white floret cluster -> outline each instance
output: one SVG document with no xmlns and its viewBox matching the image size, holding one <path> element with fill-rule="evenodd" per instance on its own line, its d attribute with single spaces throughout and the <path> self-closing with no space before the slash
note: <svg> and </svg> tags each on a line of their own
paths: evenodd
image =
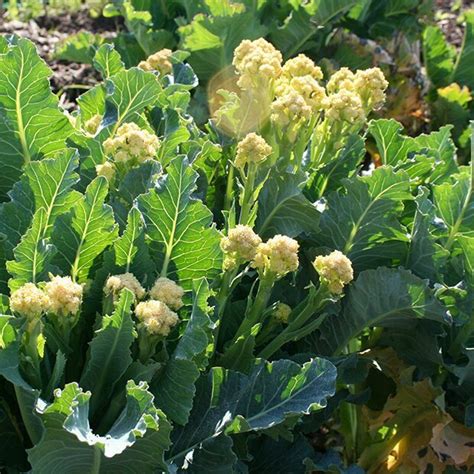
<svg viewBox="0 0 474 474">
<path fill-rule="evenodd" d="M 107 155 L 112 157 L 116 163 L 125 163 L 135 161 L 140 164 L 155 157 L 160 144 L 159 140 L 157 136 L 141 128 L 136 123 L 125 123 L 119 127 L 115 136 L 111 137 L 104 141 L 104 150 Z"/>
<path fill-rule="evenodd" d="M 180 309 L 183 305 L 184 289 L 172 280 L 165 277 L 159 277 L 155 282 L 149 293 L 151 298 L 155 300 L 158 300 L 166 304 L 171 309 L 176 311 Z"/>
<path fill-rule="evenodd" d="M 109 161 L 107 161 L 102 164 L 96 165 L 96 170 L 97 176 L 102 176 L 106 178 L 109 182 L 111 182 L 115 176 L 116 170 L 114 164 Z"/>
<path fill-rule="evenodd" d="M 127 273 L 110 276 L 107 280 L 104 289 L 105 294 L 111 294 L 115 300 L 118 297 L 121 290 L 125 288 L 131 291 L 135 296 L 137 300 L 141 300 L 145 296 L 146 292 L 136 277 L 132 273 L 128 272 Z"/>
<path fill-rule="evenodd" d="M 84 127 L 84 128 L 89 134 L 94 135 L 95 135 L 97 131 L 102 120 L 102 116 L 98 114 L 95 115 L 85 122 Z"/>
<path fill-rule="evenodd" d="M 262 243 L 261 239 L 253 230 L 250 226 L 238 224 L 235 228 L 230 229 L 227 236 L 223 237 L 220 244 L 225 256 L 224 261 L 224 270 L 232 269 L 243 263 L 253 260 L 256 254 L 258 246 Z"/>
<path fill-rule="evenodd" d="M 78 312 L 82 303 L 83 293 L 83 286 L 72 281 L 71 277 L 53 276 L 50 281 L 45 284 L 44 290 L 50 301 L 49 311 L 59 316 L 76 315 Z"/>
<path fill-rule="evenodd" d="M 326 284 L 329 290 L 332 294 L 339 295 L 342 293 L 344 286 L 351 282 L 354 276 L 351 260 L 345 256 L 342 252 L 336 250 L 326 256 L 319 256 L 314 260 L 313 265 L 320 276 L 322 282 Z"/>
<path fill-rule="evenodd" d="M 287 236 L 281 235 L 276 235 L 264 243 L 261 243 L 257 248 L 255 256 L 252 263 L 253 267 L 259 270 L 262 275 L 270 275 L 276 278 L 280 278 L 289 273 L 297 270 L 299 263 L 298 255 L 299 245 L 297 241 Z"/>
<path fill-rule="evenodd" d="M 250 89 L 261 83 L 268 83 L 279 78 L 282 72 L 282 54 L 270 43 L 262 38 L 253 41 L 247 40 L 243 40 L 234 52 L 233 64 L 239 76 L 237 84 L 243 89 Z"/>
<path fill-rule="evenodd" d="M 284 303 L 279 302 L 276 307 L 274 312 L 274 316 L 276 320 L 284 324 L 287 324 L 292 310 L 290 306 Z"/>
<path fill-rule="evenodd" d="M 272 147 L 259 135 L 255 133 L 249 133 L 238 143 L 236 155 L 234 164 L 238 168 L 244 168 L 246 165 L 251 163 L 258 164 L 264 161 L 272 152 Z"/>
<path fill-rule="evenodd" d="M 149 56 L 146 60 L 139 63 L 138 67 L 145 71 L 158 71 L 162 75 L 170 74 L 172 71 L 172 64 L 171 60 L 172 52 L 169 48 L 165 48 Z"/>
<path fill-rule="evenodd" d="M 149 334 L 159 336 L 168 336 L 172 328 L 176 325 L 179 320 L 178 315 L 174 312 L 163 302 L 155 300 L 149 300 L 144 302 L 141 302 L 136 306 L 135 311 L 137 318 Z"/>
<path fill-rule="evenodd" d="M 33 283 L 27 283 L 12 293 L 10 297 L 10 308 L 13 313 L 16 313 L 29 319 L 35 319 L 48 311 L 50 306 L 50 301 L 48 296 L 39 288 Z"/>
</svg>

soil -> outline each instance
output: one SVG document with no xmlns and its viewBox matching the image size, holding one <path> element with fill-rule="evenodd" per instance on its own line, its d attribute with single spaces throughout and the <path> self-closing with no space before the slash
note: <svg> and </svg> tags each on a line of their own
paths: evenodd
<svg viewBox="0 0 474 474">
<path fill-rule="evenodd" d="M 459 5 L 462 10 L 467 9 L 474 6 L 473 4 L 473 0 L 464 0 L 461 2 L 457 2 L 454 0 L 436 0 L 437 13 L 437 23 L 443 31 L 446 37 L 451 44 L 458 48 L 461 46 L 463 37 L 463 29 L 462 25 L 458 23 L 458 19 L 460 11 L 454 8 Z"/>
<path fill-rule="evenodd" d="M 71 35 L 81 31 L 85 31 L 111 38 L 122 26 L 115 19 L 102 18 L 92 18 L 85 9 L 75 12 L 62 13 L 52 16 L 41 16 L 28 22 L 16 21 L 6 21 L 4 17 L 0 17 L 0 34 L 15 34 L 32 40 L 37 47 L 40 55 L 48 64 L 52 70 L 51 84 L 54 92 L 58 93 L 61 106 L 70 111 L 76 107 L 75 100 L 84 91 L 84 87 L 91 87 L 98 83 L 99 79 L 98 73 L 89 65 L 56 60 L 53 55 L 57 43 Z M 81 84 L 81 88 L 70 88 L 75 84 Z"/>
</svg>

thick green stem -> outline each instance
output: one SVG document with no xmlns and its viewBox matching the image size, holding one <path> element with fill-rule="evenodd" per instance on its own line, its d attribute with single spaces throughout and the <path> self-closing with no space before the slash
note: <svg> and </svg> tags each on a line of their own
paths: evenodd
<svg viewBox="0 0 474 474">
<path fill-rule="evenodd" d="M 234 184 L 234 172 L 235 172 L 234 168 L 231 164 L 229 167 L 227 178 L 226 194 L 224 200 L 224 210 L 228 210 L 231 208 L 233 200 Z"/>
<path fill-rule="evenodd" d="M 256 167 L 251 164 L 248 167 L 248 172 L 247 177 L 244 183 L 244 193 L 242 199 L 240 216 L 239 223 L 243 225 L 248 225 L 250 216 L 251 210 L 254 204 L 254 192 L 256 173 Z"/>
<path fill-rule="evenodd" d="M 274 283 L 274 279 L 270 277 L 263 277 L 260 281 L 256 297 L 250 309 L 245 316 L 233 339 L 231 344 L 235 343 L 239 337 L 250 332 L 251 328 L 256 324 L 264 321 L 260 321 L 261 316 L 264 312 L 269 300 Z"/>
</svg>

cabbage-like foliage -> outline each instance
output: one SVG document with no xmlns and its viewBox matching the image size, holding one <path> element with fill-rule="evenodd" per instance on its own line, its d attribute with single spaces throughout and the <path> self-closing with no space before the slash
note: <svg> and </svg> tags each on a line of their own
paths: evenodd
<svg viewBox="0 0 474 474">
<path fill-rule="evenodd" d="M 74 114 L 67 114 L 59 106 L 47 83 L 50 71 L 28 40 L 10 37 L 0 39 L 0 160 L 6 170 L 0 189 L 0 441 L 12 448 L 0 450 L 0 467 L 35 472 L 197 472 L 374 472 L 385 467 L 392 452 L 400 452 L 392 464 L 417 470 L 439 468 L 445 455 L 453 467 L 469 469 L 474 463 L 466 441 L 472 433 L 474 261 L 474 167 L 459 165 L 449 125 L 428 135 L 407 137 L 397 121 L 369 117 L 383 102 L 387 85 L 382 73 L 371 68 L 348 76 L 342 92 L 335 77 L 323 82 L 321 70 L 304 56 L 283 62 L 280 52 L 261 40 L 249 43 L 235 55 L 236 90 L 224 91 L 218 109 L 205 128 L 197 126 L 188 109 L 197 80 L 184 52 L 160 51 L 133 68 L 110 43 L 97 47 L 92 62 L 104 80 L 81 96 Z M 257 55 L 265 48 L 271 59 L 264 74 L 250 73 L 243 54 L 249 45 Z M 326 23 L 341 2 L 317 2 L 299 7 Z M 203 19 L 197 16 L 186 33 L 191 43 Z M 343 448 L 336 453 L 326 439 L 342 439 Z M 314 441 L 326 435 L 324 449 Z M 298 80 L 313 88 L 310 95 Z M 309 74 L 298 76 L 303 64 Z M 410 430 L 415 419 L 417 437 Z"/>
</svg>

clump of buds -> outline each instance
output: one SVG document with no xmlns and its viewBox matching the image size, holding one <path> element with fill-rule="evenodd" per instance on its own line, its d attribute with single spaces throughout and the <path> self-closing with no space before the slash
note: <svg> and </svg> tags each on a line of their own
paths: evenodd
<svg viewBox="0 0 474 474">
<path fill-rule="evenodd" d="M 171 63 L 172 51 L 169 49 L 165 48 L 149 56 L 146 60 L 139 63 L 138 67 L 145 71 L 158 71 L 162 75 L 170 74 L 172 71 L 172 61 Z"/>
<path fill-rule="evenodd" d="M 280 278 L 291 272 L 296 271 L 299 264 L 298 255 L 299 245 L 297 241 L 287 236 L 281 235 L 276 235 L 265 243 L 261 243 L 257 248 L 255 256 L 252 263 L 253 267 L 259 270 L 260 274 L 265 276 L 270 275 L 275 278 Z"/>
<path fill-rule="evenodd" d="M 104 291 L 106 295 L 112 295 L 114 300 L 118 299 L 121 290 L 125 288 L 129 290 L 134 294 L 136 299 L 140 300 L 144 297 L 146 292 L 136 277 L 131 273 L 127 272 L 127 273 L 116 275 L 111 276 L 108 278 L 104 287 Z"/>
<path fill-rule="evenodd" d="M 48 311 L 50 307 L 50 300 L 47 294 L 36 286 L 34 283 L 27 283 L 13 292 L 10 297 L 10 307 L 11 311 L 32 320 L 37 318 Z"/>
<path fill-rule="evenodd" d="M 353 270 L 351 261 L 341 251 L 336 250 L 326 256 L 319 256 L 314 260 L 313 265 L 320 276 L 322 284 L 326 284 L 331 294 L 340 295 L 343 291 L 344 286 L 353 280 Z"/>
<path fill-rule="evenodd" d="M 230 229 L 227 236 L 223 237 L 221 241 L 221 248 L 225 254 L 224 265 L 224 269 L 232 269 L 245 262 L 248 262 L 254 259 L 257 251 L 258 246 L 262 243 L 261 239 L 253 230 L 250 226 L 238 224 L 235 228 Z"/>
<path fill-rule="evenodd" d="M 258 164 L 264 161 L 272 152 L 272 147 L 259 135 L 255 133 L 249 133 L 237 144 L 237 151 L 235 159 L 235 166 L 238 168 L 243 168 L 249 163 Z"/>
<path fill-rule="evenodd" d="M 115 162 L 120 163 L 125 163 L 135 161 L 140 164 L 155 157 L 160 144 L 159 140 L 157 136 L 141 128 L 136 123 L 125 123 L 118 128 L 116 135 L 105 140 L 103 146 L 106 154 L 113 157 Z"/>
<path fill-rule="evenodd" d="M 159 277 L 155 282 L 152 288 L 149 293 L 151 298 L 155 300 L 158 300 L 166 304 L 171 309 L 176 311 L 180 309 L 183 305 L 182 299 L 184 295 L 184 289 L 172 280 L 165 277 Z"/>
<path fill-rule="evenodd" d="M 163 302 L 154 300 L 151 300 L 139 303 L 135 309 L 135 313 L 143 328 L 146 330 L 148 334 L 158 336 L 168 336 L 172 328 L 176 325 L 179 320 L 178 315 L 174 312 Z"/>
</svg>

